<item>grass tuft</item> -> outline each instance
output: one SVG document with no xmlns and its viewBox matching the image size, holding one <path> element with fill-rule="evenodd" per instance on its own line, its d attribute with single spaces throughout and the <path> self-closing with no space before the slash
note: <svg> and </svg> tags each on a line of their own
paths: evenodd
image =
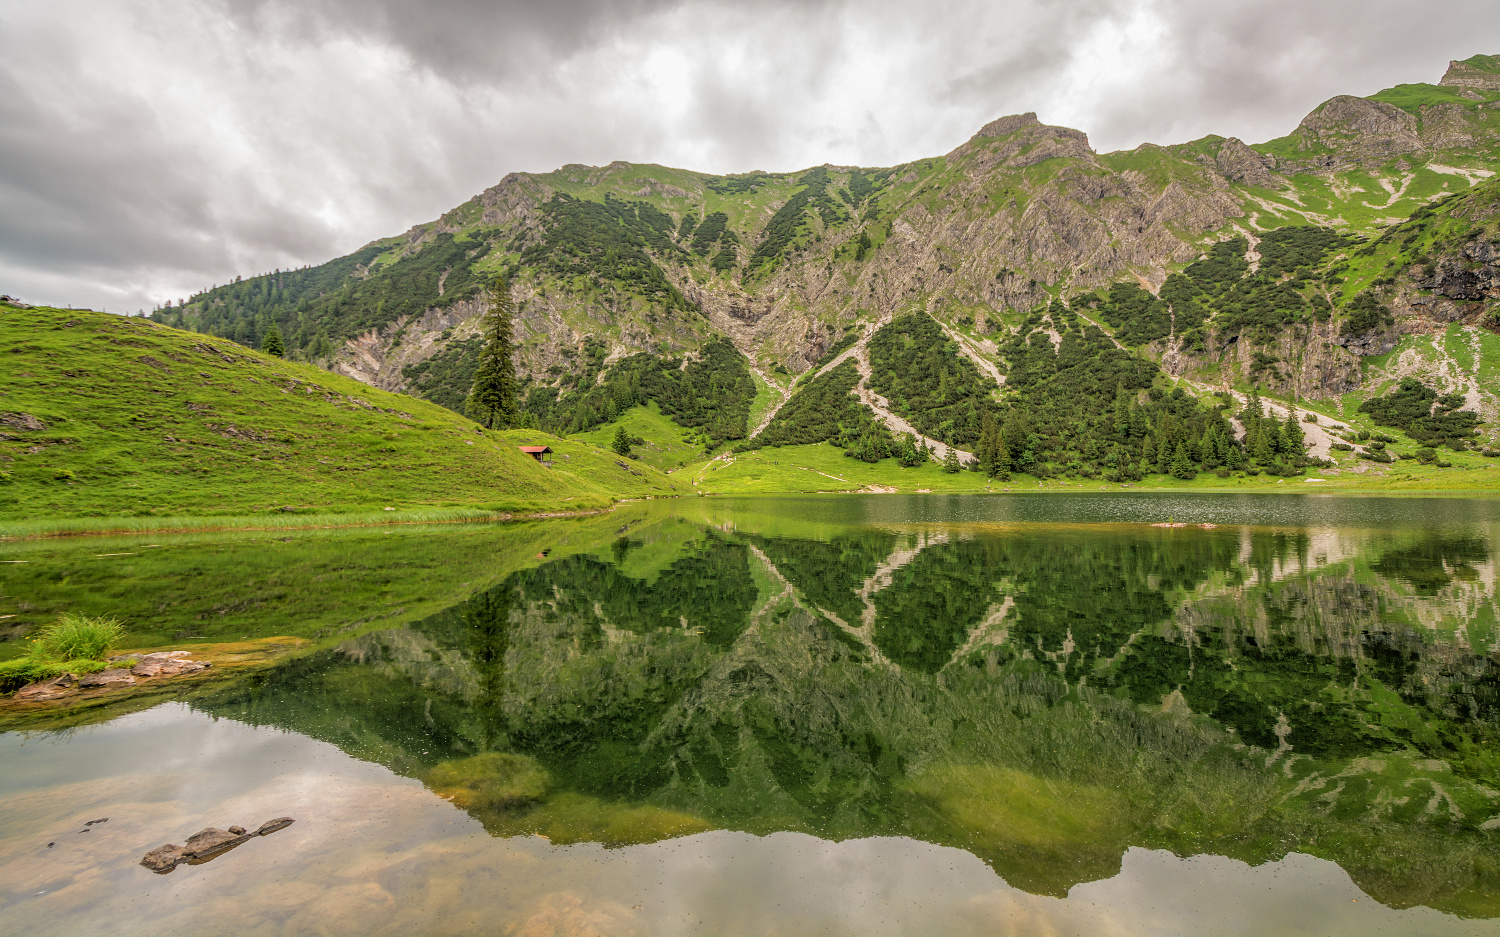
<svg viewBox="0 0 1500 937">
<path fill-rule="evenodd" d="M 64 612 L 56 621 L 41 628 L 31 638 L 26 656 L 0 663 L 0 691 L 12 691 L 35 681 L 49 679 L 65 673 L 91 673 L 106 669 L 104 659 L 110 650 L 119 645 L 125 634 L 122 624 L 113 618 L 93 618 Z"/>
<path fill-rule="evenodd" d="M 31 639 L 30 656 L 52 661 L 67 662 L 82 660 L 102 660 L 110 650 L 118 646 L 126 633 L 122 625 L 117 619 L 100 617 L 94 618 L 65 612 L 53 623 L 42 626 Z"/>
</svg>

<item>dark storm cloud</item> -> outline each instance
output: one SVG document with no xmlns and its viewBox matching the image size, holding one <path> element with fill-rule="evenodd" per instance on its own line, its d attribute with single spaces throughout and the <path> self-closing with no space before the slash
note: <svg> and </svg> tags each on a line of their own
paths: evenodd
<svg viewBox="0 0 1500 937">
<path fill-rule="evenodd" d="M 1023 111 L 1084 130 L 1100 150 L 1191 139 L 1213 132 L 1255 141 L 1285 134 L 1318 102 L 1336 93 L 1368 94 L 1399 81 L 1436 81 L 1449 59 L 1500 50 L 1500 22 L 1488 0 L 1457 0 L 1416 9 L 1394 0 L 1212 4 L 1194 0 L 951 0 L 940 2 L 824 0 L 503 0 L 76 0 L 67 4 L 0 1 L 0 287 L 39 301 L 142 307 L 237 275 L 320 261 L 439 214 L 513 170 L 545 171 L 567 162 L 647 161 L 720 172 L 795 168 L 822 163 L 884 165 L 950 150 L 993 117 Z"/>
</svg>

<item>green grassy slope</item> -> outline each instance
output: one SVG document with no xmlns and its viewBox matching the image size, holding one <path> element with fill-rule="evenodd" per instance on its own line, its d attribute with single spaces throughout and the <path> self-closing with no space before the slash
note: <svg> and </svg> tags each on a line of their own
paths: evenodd
<svg viewBox="0 0 1500 937">
<path fill-rule="evenodd" d="M 637 405 L 626 410 L 614 421 L 600 426 L 591 431 L 568 437 L 606 451 L 611 448 L 618 428 L 622 427 L 635 438 L 644 439 L 645 443 L 634 446 L 633 454 L 639 457 L 637 461 L 664 472 L 668 472 L 702 459 L 702 449 L 691 441 L 696 436 L 695 431 L 683 428 L 664 415 L 654 400 L 645 405 Z"/>
<path fill-rule="evenodd" d="M 308 366 L 261 355 L 225 341 L 101 312 L 0 306 L 0 518 L 197 514 L 250 514 L 269 511 L 343 511 L 418 506 L 466 506 L 499 510 L 597 507 L 618 498 L 672 493 L 672 483 L 648 465 L 618 460 L 610 453 L 534 431 L 490 433 L 463 417 L 423 400 L 389 393 Z M 516 449 L 526 442 L 553 445 L 555 464 L 548 469 Z"/>
</svg>

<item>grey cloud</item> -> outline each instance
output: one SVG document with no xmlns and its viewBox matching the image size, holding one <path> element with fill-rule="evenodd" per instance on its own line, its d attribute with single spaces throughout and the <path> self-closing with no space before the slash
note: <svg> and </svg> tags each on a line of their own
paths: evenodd
<svg viewBox="0 0 1500 937">
<path fill-rule="evenodd" d="M 1153 6 L 1170 28 L 1157 47 L 1137 50 L 1142 57 L 1156 58 L 1160 64 L 1099 94 L 1089 132 L 1112 147 L 1132 146 L 1145 141 L 1172 143 L 1216 133 L 1258 142 L 1288 133 L 1308 111 L 1335 94 L 1371 94 L 1398 82 L 1437 82 L 1449 59 L 1500 50 L 1500 20 L 1487 0 L 1466 0 L 1430 5 L 1420 14 L 1400 0 L 1374 0 L 1358 3 L 1309 3 L 1304 0 L 1272 0 L 1251 4 L 1204 4 L 1190 0 L 1166 0 Z M 1464 25 L 1461 38 L 1447 28 L 1425 28 L 1430 21 Z"/>
<path fill-rule="evenodd" d="M 250 28 L 292 31 L 312 41 L 354 35 L 404 50 L 416 64 L 458 81 L 479 81 L 528 74 L 532 79 L 547 81 L 546 65 L 608 41 L 621 30 L 644 19 L 690 4 L 689 0 L 424 0 L 223 0 L 226 12 Z M 823 0 L 757 0 L 755 5 L 766 10 L 789 6 L 808 8 L 824 5 Z"/>
<path fill-rule="evenodd" d="M 793 169 L 825 162 L 879 166 L 946 152 L 994 117 L 1035 109 L 1044 121 L 1078 127 L 1102 150 L 1222 134 L 1255 141 L 1285 134 L 1318 102 L 1336 93 L 1369 93 L 1400 81 L 1436 81 L 1448 59 L 1500 50 L 1500 21 L 1482 0 L 1430 4 L 1422 19 L 1464 28 L 1414 28 L 1410 6 L 1393 0 L 1206 4 L 1198 0 L 876 0 L 559 0 L 553 3 L 463 0 L 78 0 L 65 6 L 0 0 L 7 54 L 0 62 L 0 290 L 42 301 L 144 306 L 237 276 L 326 259 L 439 214 L 515 170 L 544 171 L 565 163 L 656 162 L 714 172 Z"/>
</svg>

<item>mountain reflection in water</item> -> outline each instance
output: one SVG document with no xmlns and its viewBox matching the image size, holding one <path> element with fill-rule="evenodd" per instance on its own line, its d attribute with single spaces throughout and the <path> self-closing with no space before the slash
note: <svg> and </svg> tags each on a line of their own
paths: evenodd
<svg viewBox="0 0 1500 937">
<path fill-rule="evenodd" d="M 1494 545 L 1488 525 L 1158 528 L 1139 523 L 875 523 L 678 508 L 639 512 L 624 527 L 590 543 L 581 538 L 443 611 L 400 627 L 369 631 L 246 683 L 227 685 L 193 702 L 207 713 L 296 731 L 421 781 L 502 837 L 535 832 L 557 843 L 643 844 L 708 830 L 807 832 L 827 840 L 899 835 L 971 852 L 1012 885 L 1045 896 L 1117 874 L 1130 846 L 1226 856 L 1257 864 L 1301 852 L 1338 862 L 1366 892 L 1391 907 L 1427 906 L 1468 917 L 1500 917 L 1500 865 L 1491 830 L 1500 825 Z"/>
</svg>

